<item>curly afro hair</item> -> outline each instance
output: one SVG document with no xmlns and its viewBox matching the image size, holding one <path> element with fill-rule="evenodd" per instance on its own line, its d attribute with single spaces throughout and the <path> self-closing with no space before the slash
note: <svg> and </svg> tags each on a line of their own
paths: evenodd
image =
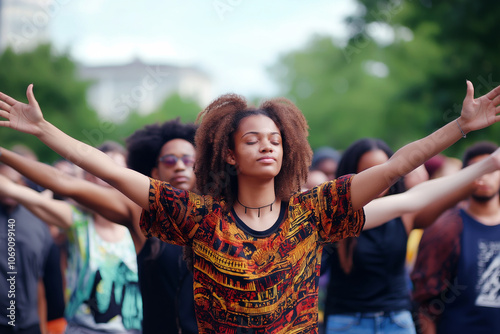
<svg viewBox="0 0 500 334">
<path fill-rule="evenodd" d="M 299 191 L 302 182 L 307 179 L 308 169 L 311 163 L 312 153 L 308 140 L 308 126 L 305 118 L 301 111 L 288 99 L 280 98 L 266 101 L 257 108 L 249 106 L 243 97 L 233 94 L 225 94 L 214 101 L 198 115 L 197 122 L 201 123 L 195 137 L 196 157 L 195 171 L 197 182 L 197 188 L 201 193 L 217 197 L 223 197 L 230 208 L 234 204 L 237 194 L 237 173 L 234 167 L 226 162 L 229 150 L 234 148 L 234 134 L 243 118 L 253 115 L 264 115 L 272 119 L 281 132 L 283 147 L 283 161 L 281 169 L 275 180 L 275 195 L 284 200 L 288 199 L 294 192 Z"/>
<path fill-rule="evenodd" d="M 158 124 L 147 125 L 143 128 L 135 132 L 126 139 L 128 153 L 127 162 L 128 167 L 145 175 L 150 176 L 153 168 L 157 166 L 158 156 L 164 144 L 173 139 L 184 139 L 194 145 L 194 138 L 198 126 L 192 123 L 183 124 L 178 117 L 177 119 Z"/>
</svg>

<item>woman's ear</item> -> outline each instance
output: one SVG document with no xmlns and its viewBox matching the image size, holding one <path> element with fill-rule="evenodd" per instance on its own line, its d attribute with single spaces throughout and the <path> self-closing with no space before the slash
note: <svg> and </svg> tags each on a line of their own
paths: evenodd
<svg viewBox="0 0 500 334">
<path fill-rule="evenodd" d="M 233 152 L 229 148 L 228 153 L 225 158 L 226 163 L 227 163 L 234 166 L 235 164 L 236 166 L 236 162 Z"/>
</svg>

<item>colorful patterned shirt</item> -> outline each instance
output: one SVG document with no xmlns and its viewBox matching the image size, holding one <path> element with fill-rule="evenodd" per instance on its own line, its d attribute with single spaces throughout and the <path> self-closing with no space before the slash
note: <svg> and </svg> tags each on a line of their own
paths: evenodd
<svg viewBox="0 0 500 334">
<path fill-rule="evenodd" d="M 280 218 L 269 230 L 261 232 L 254 231 L 245 225 L 227 205 L 224 199 L 198 195 L 173 188 L 170 184 L 151 179 L 150 188 L 150 207 L 141 217 L 141 228 L 146 236 L 155 236 L 164 241 L 180 245 L 192 244 L 194 254 L 194 290 L 196 314 L 200 333 L 241 333 L 250 331 L 254 333 L 317 333 L 318 307 L 318 285 L 323 244 L 360 234 L 364 223 L 364 210 L 353 211 L 350 196 L 351 176 L 346 176 L 336 180 L 325 183 L 306 192 L 293 195 L 288 202 L 282 203 Z"/>
</svg>

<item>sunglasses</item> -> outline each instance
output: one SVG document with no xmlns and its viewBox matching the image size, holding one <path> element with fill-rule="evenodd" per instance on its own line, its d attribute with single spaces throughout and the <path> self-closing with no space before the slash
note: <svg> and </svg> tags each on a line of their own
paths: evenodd
<svg viewBox="0 0 500 334">
<path fill-rule="evenodd" d="M 180 160 L 181 160 L 185 166 L 189 168 L 194 166 L 195 160 L 193 156 L 185 155 L 181 157 L 180 158 L 174 155 L 170 154 L 169 155 L 165 155 L 159 158 L 158 160 L 166 166 L 168 167 L 172 167 L 176 165 L 179 159 Z"/>
</svg>

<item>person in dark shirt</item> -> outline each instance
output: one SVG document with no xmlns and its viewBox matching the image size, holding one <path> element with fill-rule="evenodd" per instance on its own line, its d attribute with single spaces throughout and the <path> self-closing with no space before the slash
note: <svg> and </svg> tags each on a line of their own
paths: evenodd
<svg viewBox="0 0 500 334">
<path fill-rule="evenodd" d="M 119 166 L 103 153 L 68 136 L 44 119 L 30 85 L 27 92 L 29 104 L 23 104 L 0 92 L 0 115 L 6 119 L 0 125 L 35 135 L 48 146 L 119 190 L 143 209 L 141 229 L 147 237 L 155 236 L 165 241 L 194 247 L 195 304 L 200 333 L 255 331 L 281 333 L 292 332 L 317 333 L 318 278 L 323 245 L 360 234 L 364 221 L 363 207 L 400 178 L 471 131 L 483 128 L 500 120 L 496 106 L 500 97 L 500 87 L 474 100 L 472 83 L 468 82 L 468 89 L 460 117 L 431 134 L 400 149 L 388 161 L 355 175 L 346 176 L 327 182 L 304 193 L 298 193 L 311 161 L 312 152 L 307 141 L 307 122 L 299 109 L 285 98 L 266 101 L 258 108 L 249 107 L 243 98 L 230 94 L 218 98 L 200 114 L 201 124 L 195 139 L 197 153 L 196 166 L 197 188 L 204 196 L 174 188 L 168 183 L 149 178 L 140 173 Z M 415 152 L 419 152 L 419 159 L 413 159 Z"/>
<path fill-rule="evenodd" d="M 328 332 L 356 333 L 360 330 L 374 333 L 378 330 L 383 330 L 388 333 L 415 333 L 415 328 L 412 318 L 412 307 L 405 260 L 407 251 L 407 238 L 411 229 L 429 226 L 445 210 L 466 196 L 470 190 L 469 184 L 481 175 L 498 169 L 497 159 L 499 151 L 489 157 L 490 169 L 484 169 L 482 165 L 477 165 L 450 176 L 420 183 L 404 193 L 406 180 L 401 179 L 393 186 L 365 206 L 366 222 L 363 232 L 356 239 L 350 238 L 342 240 L 333 246 L 325 249 L 322 271 L 329 271 L 330 277 L 326 300 L 325 312 Z M 339 175 L 362 171 L 385 162 L 392 156 L 392 152 L 385 142 L 379 139 L 365 138 L 354 142 L 343 154 L 338 170 Z"/>
<path fill-rule="evenodd" d="M 418 306 L 420 327 L 423 333 L 470 333 L 479 334 L 500 333 L 500 286 L 498 281 L 500 269 L 500 170 L 478 177 L 474 183 L 474 192 L 466 201 L 444 213 L 433 225 L 424 231 L 419 247 L 416 261 L 411 277 L 414 284 L 413 296 Z M 464 167 L 483 161 L 489 154 L 497 149 L 497 145 L 489 142 L 480 142 L 466 149 L 463 160 Z"/>
<path fill-rule="evenodd" d="M 96 186 L 89 182 L 66 174 L 62 175 L 48 165 L 32 162 L 21 156 L 2 148 L 3 155 L 0 160 L 15 167 L 27 177 L 60 195 L 72 198 L 104 216 L 128 227 L 131 233 L 136 248 L 139 280 L 143 302 L 143 315 L 142 328 L 143 334 L 168 333 L 198 334 L 198 330 L 194 308 L 193 277 L 184 260 L 183 247 L 165 243 L 156 238 L 145 238 L 139 228 L 139 220 L 142 209 L 114 189 Z M 161 124 L 148 125 L 132 134 L 127 140 L 127 164 L 130 168 L 152 177 L 169 182 L 179 189 L 190 190 L 194 189 L 195 179 L 193 170 L 194 156 L 194 138 L 197 127 L 193 124 L 182 124 L 178 118 Z"/>
<path fill-rule="evenodd" d="M 46 224 L 36 217 L 25 208 L 10 198 L 2 196 L 0 191 L 0 259 L 0 290 L 2 294 L 0 301 L 0 308 L 2 312 L 0 319 L 0 333 L 32 334 L 41 333 L 40 322 L 40 316 L 44 315 L 46 311 L 40 309 L 41 305 L 45 305 L 46 301 L 38 298 L 45 298 L 44 293 L 40 294 L 43 285 L 42 281 L 45 267 L 53 241 Z M 21 175 L 6 165 L 0 164 L 0 174 L 17 183 L 21 183 Z"/>
<path fill-rule="evenodd" d="M 11 182 L 4 178 L 0 178 L 2 190 L 23 205 L 46 223 L 62 228 L 68 236 L 68 264 L 66 272 L 66 290 L 68 297 L 68 303 L 65 309 L 65 317 L 67 321 L 66 332 L 80 332 L 133 333 L 140 332 L 142 323 L 142 301 L 138 281 L 137 266 L 132 238 L 127 228 L 112 223 L 101 216 L 82 211 L 66 201 L 57 200 L 43 195 L 28 187 Z M 106 147 L 100 146 L 118 164 L 125 166 L 124 150 L 119 144 Z M 85 176 L 100 186 L 105 184 L 91 175 Z"/>
</svg>

